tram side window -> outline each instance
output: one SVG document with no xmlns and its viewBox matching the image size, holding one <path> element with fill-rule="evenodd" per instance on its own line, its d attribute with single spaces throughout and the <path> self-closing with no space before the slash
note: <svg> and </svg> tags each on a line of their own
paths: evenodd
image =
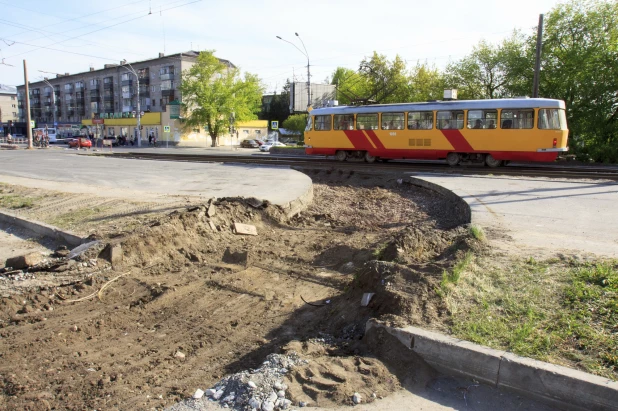
<svg viewBox="0 0 618 411">
<path fill-rule="evenodd" d="M 382 113 L 382 129 L 387 130 L 404 130 L 404 113 Z"/>
<path fill-rule="evenodd" d="M 469 110 L 468 113 L 467 124 L 467 128 L 474 129 L 495 129 L 497 122 L 497 110 Z"/>
<path fill-rule="evenodd" d="M 352 114 L 347 114 L 343 115 L 334 115 L 334 130 L 349 130 L 353 129 L 354 121 L 354 115 Z"/>
<path fill-rule="evenodd" d="M 357 114 L 357 129 L 361 130 L 363 129 L 367 130 L 369 129 L 374 130 L 378 129 L 378 114 Z"/>
<path fill-rule="evenodd" d="M 557 130 L 561 129 L 560 113 L 560 109 L 539 109 L 538 124 L 538 129 L 552 129 Z"/>
<path fill-rule="evenodd" d="M 329 115 L 324 115 L 320 116 L 315 116 L 315 130 L 318 131 L 330 131 L 331 129 L 331 116 Z"/>
<path fill-rule="evenodd" d="M 408 112 L 408 129 L 416 129 L 429 130 L 433 129 L 433 112 Z"/>
<path fill-rule="evenodd" d="M 534 122 L 534 110 L 530 109 L 516 110 L 506 110 L 502 109 L 500 119 L 501 129 L 532 129 Z"/>
<path fill-rule="evenodd" d="M 437 127 L 440 129 L 463 129 L 464 125 L 464 111 L 437 111 Z"/>
</svg>

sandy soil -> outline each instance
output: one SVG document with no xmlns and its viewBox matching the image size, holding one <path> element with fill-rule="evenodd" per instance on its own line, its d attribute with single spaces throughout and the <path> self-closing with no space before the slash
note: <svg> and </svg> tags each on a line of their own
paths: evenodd
<svg viewBox="0 0 618 411">
<path fill-rule="evenodd" d="M 315 202 L 305 212 L 289 221 L 278 207 L 240 199 L 221 199 L 182 211 L 160 210 L 133 218 L 112 213 L 103 218 L 94 213 L 83 226 L 72 220 L 67 225 L 102 241 L 74 261 L 57 256 L 36 270 L 37 284 L 7 283 L 0 306 L 0 409 L 128 409 L 135 410 L 160 409 L 192 394 L 197 387 L 209 387 L 224 375 L 256 367 L 270 354 L 293 348 L 314 359 L 313 368 L 301 369 L 290 377 L 291 395 L 322 407 L 349 403 L 353 392 L 389 394 L 403 383 L 423 383 L 432 374 L 420 364 L 405 364 L 395 351 L 382 352 L 381 360 L 375 356 L 386 345 L 363 338 L 365 321 L 376 316 L 399 324 L 408 323 L 444 330 L 448 315 L 444 302 L 434 293 L 443 273 L 463 251 L 475 246 L 448 203 L 434 193 L 397 182 L 395 176 L 315 172 Z M 38 191 L 39 203 L 27 213 L 33 218 L 49 222 L 58 216 L 44 211 L 66 198 L 61 194 L 47 198 Z M 71 194 L 74 212 L 98 198 L 85 194 Z M 242 236 L 233 232 L 234 223 L 255 225 L 258 236 Z M 105 244 L 121 246 L 123 258 L 110 264 Z M 325 335 L 333 344 L 319 349 L 304 342 Z M 377 292 L 368 307 L 359 307 L 363 292 Z M 321 376 L 308 385 L 309 375 Z"/>
</svg>

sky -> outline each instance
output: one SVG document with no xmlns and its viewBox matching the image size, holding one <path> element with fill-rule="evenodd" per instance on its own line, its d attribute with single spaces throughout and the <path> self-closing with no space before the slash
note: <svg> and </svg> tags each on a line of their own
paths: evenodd
<svg viewBox="0 0 618 411">
<path fill-rule="evenodd" d="M 530 35 L 538 23 L 539 14 L 548 12 L 560 2 L 556 0 L 520 0 L 516 2 L 500 2 L 493 0 L 376 1 L 354 0 L 316 0 L 312 1 L 278 0 L 19 0 L 0 0 L 0 84 L 24 85 L 23 60 L 27 60 L 29 82 L 41 80 L 43 76 L 54 77 L 56 73 L 77 73 L 125 59 L 130 62 L 156 57 L 161 52 L 172 54 L 190 50 L 214 50 L 217 57 L 228 60 L 244 71 L 257 74 L 262 81 L 266 93 L 280 92 L 286 80 L 307 81 L 307 58 L 300 40 L 304 42 L 310 62 L 312 82 L 321 83 L 339 66 L 357 70 L 361 61 L 376 51 L 391 59 L 398 55 L 411 66 L 419 62 L 426 62 L 440 68 L 467 55 L 480 40 L 497 43 L 518 29 Z M 296 45 L 279 40 L 276 35 Z"/>
</svg>

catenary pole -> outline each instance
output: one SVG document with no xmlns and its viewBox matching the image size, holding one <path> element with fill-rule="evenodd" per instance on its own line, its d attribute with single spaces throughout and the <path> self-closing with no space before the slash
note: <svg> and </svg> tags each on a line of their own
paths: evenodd
<svg viewBox="0 0 618 411">
<path fill-rule="evenodd" d="M 544 15 L 540 13 L 539 17 L 539 21 L 537 33 L 536 56 L 533 87 L 533 93 L 532 91 L 533 98 L 538 98 L 539 96 L 540 71 L 541 57 L 542 46 L 543 26 L 543 19 Z"/>
<path fill-rule="evenodd" d="M 26 123 L 28 142 L 28 149 L 32 149 L 33 147 L 32 131 L 31 124 L 30 97 L 29 99 L 29 87 L 27 69 L 27 64 L 25 58 L 23 61 L 24 71 L 25 93 L 26 115 Z"/>
</svg>

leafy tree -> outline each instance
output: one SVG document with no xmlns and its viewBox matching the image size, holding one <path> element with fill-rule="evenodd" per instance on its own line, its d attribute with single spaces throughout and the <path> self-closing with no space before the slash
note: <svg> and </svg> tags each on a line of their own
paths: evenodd
<svg viewBox="0 0 618 411">
<path fill-rule="evenodd" d="M 267 110 L 265 104 L 263 107 L 259 117 L 263 120 L 268 120 L 269 124 L 273 120 L 278 120 L 280 125 L 290 114 L 289 108 L 290 104 L 290 83 L 288 79 L 281 94 L 276 94 L 273 96 Z"/>
<path fill-rule="evenodd" d="M 354 103 L 354 101 L 368 96 L 368 90 L 369 88 L 367 80 L 364 76 L 354 70 L 341 67 L 338 67 L 333 74 L 331 84 L 336 85 L 337 87 L 337 98 L 340 105 L 350 105 Z"/>
<path fill-rule="evenodd" d="M 307 114 L 295 114 L 290 116 L 282 123 L 282 127 L 286 129 L 292 130 L 296 132 L 301 135 L 304 141 L 304 132 L 306 127 L 307 121 Z"/>
<path fill-rule="evenodd" d="M 512 96 L 512 90 L 510 86 L 515 79 L 520 83 L 526 79 L 521 70 L 529 63 L 525 39 L 516 32 L 512 37 L 505 40 L 499 45 L 493 45 L 483 41 L 473 48 L 472 53 L 457 62 L 449 64 L 447 68 L 447 86 L 460 90 L 457 96 L 461 99 L 481 99 L 486 98 L 491 99 Z"/>
<path fill-rule="evenodd" d="M 206 127 L 212 140 L 212 146 L 218 146 L 218 137 L 228 131 L 233 121 L 240 122 L 256 119 L 261 105 L 262 87 L 257 76 L 247 73 L 241 79 L 239 69 L 226 65 L 214 56 L 214 51 L 200 52 L 195 64 L 190 68 L 182 73 L 182 78 L 180 89 L 185 117 L 185 127 L 189 129 Z"/>
<path fill-rule="evenodd" d="M 614 1 L 599 1 L 575 0 L 557 6 L 546 16 L 540 88 L 541 96 L 563 99 L 566 103 L 568 121 L 572 139 L 571 147 L 575 150 L 592 156 L 594 160 L 618 162 L 618 3 Z"/>
<path fill-rule="evenodd" d="M 359 72 L 366 77 L 367 81 L 369 95 L 367 97 L 379 103 L 397 103 L 406 101 L 409 94 L 409 80 L 406 71 L 406 63 L 397 55 L 393 61 L 389 61 L 384 55 L 380 55 L 375 51 L 370 59 L 364 59 L 360 64 Z"/>
<path fill-rule="evenodd" d="M 423 64 L 417 63 L 417 65 L 411 69 L 409 80 L 409 91 L 410 93 L 408 101 L 413 102 L 419 102 L 431 100 L 438 100 L 442 98 L 445 87 L 445 80 L 444 76 L 436 67 L 432 67 L 425 63 Z"/>
</svg>

